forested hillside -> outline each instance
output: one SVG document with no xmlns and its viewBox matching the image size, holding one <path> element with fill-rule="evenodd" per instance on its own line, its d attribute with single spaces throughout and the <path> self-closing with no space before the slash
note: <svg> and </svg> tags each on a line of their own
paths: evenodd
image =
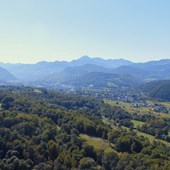
<svg viewBox="0 0 170 170">
<path fill-rule="evenodd" d="M 109 73 L 99 72 L 90 72 L 92 73 L 85 74 L 75 78 L 73 78 L 68 81 L 68 80 L 63 83 L 68 84 L 70 84 L 76 86 L 86 87 L 91 86 L 98 88 L 104 88 L 121 89 L 126 88 L 139 87 L 137 86 L 141 85 L 141 81 L 138 79 L 130 75 L 126 74 L 125 75 Z"/>
<path fill-rule="evenodd" d="M 148 94 L 151 98 L 153 98 L 165 101 L 170 101 L 170 80 L 160 80 L 158 81 L 154 81 L 146 84 L 142 86 L 142 90 Z"/>
<path fill-rule="evenodd" d="M 5 69 L 1 67 L 0 68 L 0 81 L 5 82 L 16 81 L 17 79 L 17 78 Z"/>
<path fill-rule="evenodd" d="M 119 170 L 127 170 L 136 169 L 143 170 L 147 169 L 156 170 L 166 170 L 170 168 L 170 146 L 159 142 L 150 142 L 147 138 L 137 135 L 133 128 L 130 130 L 126 130 L 125 128 L 121 128 L 121 125 L 127 126 L 131 126 L 130 120 L 132 115 L 118 107 L 112 107 L 99 100 L 91 98 L 68 94 L 63 94 L 52 91 L 48 91 L 45 89 L 41 89 L 25 87 L 0 87 L 0 101 L 1 105 L 0 114 L 0 169 L 5 170 L 67 170 L 71 169 L 88 170 L 110 170 L 114 169 Z M 103 121 L 104 116 L 106 118 L 112 118 L 116 122 L 114 127 Z M 139 119 L 144 120 L 144 117 L 135 115 L 133 116 Z M 145 119 L 148 120 L 149 116 Z"/>
</svg>

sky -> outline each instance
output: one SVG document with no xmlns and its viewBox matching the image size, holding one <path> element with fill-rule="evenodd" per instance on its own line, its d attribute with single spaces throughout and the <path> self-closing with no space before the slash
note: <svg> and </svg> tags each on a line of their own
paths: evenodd
<svg viewBox="0 0 170 170">
<path fill-rule="evenodd" d="M 40 61 L 49 61 L 64 60 L 69 61 L 80 57 L 86 55 L 93 57 L 101 57 L 106 59 L 111 58 L 111 59 L 122 58 L 137 62 L 142 62 L 152 60 L 157 60 L 165 58 L 170 58 L 170 0 L 0 0 L 0 62 L 21 63 L 34 63 Z"/>
</svg>

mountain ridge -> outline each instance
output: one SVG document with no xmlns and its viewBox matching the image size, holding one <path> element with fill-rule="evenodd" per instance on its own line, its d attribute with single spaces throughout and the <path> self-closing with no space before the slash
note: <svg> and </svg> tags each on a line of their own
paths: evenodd
<svg viewBox="0 0 170 170">
<path fill-rule="evenodd" d="M 38 80 L 46 77 L 53 74 L 62 72 L 63 71 L 68 67 L 72 67 L 81 66 L 87 64 L 91 64 L 108 68 L 113 68 L 123 65 L 132 64 L 130 63 L 132 62 L 121 59 L 121 60 L 118 59 L 114 61 L 115 60 L 107 60 L 99 58 L 92 58 L 85 56 L 75 60 L 70 61 L 72 62 L 63 61 L 47 62 L 45 61 L 39 62 L 35 64 L 10 64 L 0 63 L 0 66 L 6 69 L 12 73 L 21 80 L 24 81 L 36 81 Z"/>
<path fill-rule="evenodd" d="M 0 68 L 0 80 L 1 82 L 5 82 L 16 81 L 17 79 L 15 76 L 5 69 L 1 67 Z"/>
<path fill-rule="evenodd" d="M 114 75 L 119 75 L 119 78 L 124 85 L 124 81 L 128 83 L 126 77 L 128 74 L 129 81 L 137 85 L 136 80 L 140 82 L 147 82 L 155 80 L 170 79 L 170 59 L 162 59 L 158 61 L 151 61 L 143 63 L 135 63 L 127 60 L 121 59 L 105 59 L 98 57 L 93 58 L 88 56 L 83 56 L 78 59 L 73 60 L 69 62 L 67 61 L 57 61 L 51 62 L 45 61 L 41 61 L 34 64 L 18 64 L 0 63 L 0 66 L 6 69 L 16 77 L 23 82 L 36 82 L 59 83 L 76 84 L 74 85 L 80 84 L 80 80 L 84 81 L 84 84 L 88 85 L 88 78 L 94 81 L 99 82 L 96 77 L 92 78 L 92 75 L 97 75 L 97 77 L 103 79 L 101 84 L 107 83 L 108 81 L 112 83 L 117 83 L 119 84 L 117 80 L 115 80 Z M 104 75 L 99 77 L 99 74 Z M 110 75 L 113 75 L 112 80 Z M 85 78 L 86 82 L 82 79 Z M 97 73 L 98 74 L 92 74 Z"/>
</svg>

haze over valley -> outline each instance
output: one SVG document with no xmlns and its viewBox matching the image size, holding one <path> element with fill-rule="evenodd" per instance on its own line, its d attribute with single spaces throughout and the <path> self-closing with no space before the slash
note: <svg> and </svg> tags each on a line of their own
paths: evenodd
<svg viewBox="0 0 170 170">
<path fill-rule="evenodd" d="M 161 1 L 155 0 L 120 0 L 86 0 L 82 1 L 78 0 L 6 0 L 0 2 L 0 121 L 0 170 L 170 170 L 170 52 L 169 48 L 170 40 L 170 1 L 166 0 Z"/>
<path fill-rule="evenodd" d="M 73 88 L 84 87 L 105 88 L 114 89 L 133 88 L 137 88 L 146 83 L 158 80 L 166 80 L 170 79 L 170 59 L 164 59 L 157 61 L 152 61 L 141 63 L 134 63 L 134 62 L 122 59 L 106 59 L 84 56 L 76 60 L 72 60 L 71 62 L 62 61 L 58 61 L 52 62 L 43 61 L 33 64 L 20 64 L 0 63 L 1 69 L 1 79 L 1 83 L 5 83 L 22 84 L 27 83 L 31 85 L 36 85 L 44 87 L 48 86 L 54 87 L 57 85 L 62 85 L 69 86 Z"/>
</svg>

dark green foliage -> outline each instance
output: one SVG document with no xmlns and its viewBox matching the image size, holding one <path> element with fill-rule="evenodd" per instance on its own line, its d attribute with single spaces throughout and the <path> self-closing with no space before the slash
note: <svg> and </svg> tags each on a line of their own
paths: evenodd
<svg viewBox="0 0 170 170">
<path fill-rule="evenodd" d="M 103 169 L 106 170 L 111 170 L 116 168 L 117 163 L 119 159 L 116 153 L 112 152 L 108 152 L 110 153 L 105 153 L 103 157 L 102 163 L 103 165 Z"/>
<path fill-rule="evenodd" d="M 138 130 L 140 130 L 141 131 L 152 135 L 159 139 L 164 139 L 162 140 L 170 141 L 169 138 L 169 133 L 168 133 L 170 130 L 170 120 L 168 119 L 152 118 L 154 119 L 149 119 L 145 124 L 139 127 L 138 126 Z"/>
<path fill-rule="evenodd" d="M 96 165 L 95 161 L 91 158 L 85 157 L 87 158 L 82 158 L 80 161 L 79 168 L 77 169 L 82 170 L 88 170 L 88 169 L 92 170 L 96 170 Z"/>
<path fill-rule="evenodd" d="M 122 129 L 113 130 L 110 126 L 103 123 L 101 118 L 104 116 L 114 119 L 118 124 L 123 124 L 129 126 L 131 115 L 118 107 L 114 108 L 110 108 L 101 101 L 96 100 L 92 98 L 78 96 L 58 93 L 41 89 L 41 93 L 35 93 L 33 88 L 26 87 L 1 87 L 0 92 L 0 102 L 2 105 L 0 112 L 0 169 L 5 170 L 46 170 L 95 169 L 102 169 L 106 170 L 113 169 L 136 169 L 140 167 L 142 169 L 150 169 L 153 164 L 161 170 L 169 166 L 170 148 L 160 143 L 149 143 L 147 139 L 137 136 L 135 132 L 128 132 Z M 105 142 L 109 142 L 111 151 L 105 151 L 102 149 L 97 150 L 85 141 L 81 139 L 79 135 L 81 133 L 102 138 Z M 154 128 L 158 128 L 158 124 L 160 126 L 168 125 L 168 120 L 160 121 L 153 120 Z"/>
<path fill-rule="evenodd" d="M 6 109 L 7 110 L 10 108 L 11 104 L 14 100 L 14 98 L 12 97 L 7 97 L 3 98 L 3 100 L 1 102 L 2 108 Z"/>
<path fill-rule="evenodd" d="M 138 153 L 141 152 L 142 148 L 143 149 L 142 143 L 131 135 L 123 134 L 122 136 L 121 134 L 116 143 L 116 147 L 117 151 L 122 152 L 134 153 Z"/>
</svg>

